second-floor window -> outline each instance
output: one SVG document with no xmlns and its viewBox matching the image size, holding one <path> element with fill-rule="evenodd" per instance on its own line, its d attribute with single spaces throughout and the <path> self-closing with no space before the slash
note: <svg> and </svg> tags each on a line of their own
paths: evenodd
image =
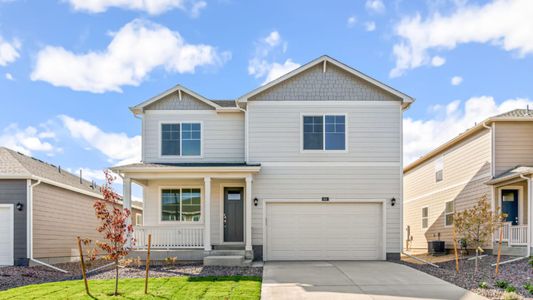
<svg viewBox="0 0 533 300">
<path fill-rule="evenodd" d="M 302 150 L 320 150 L 324 151 L 346 150 L 346 115 L 307 115 L 303 117 L 303 139 Z"/>
<path fill-rule="evenodd" d="M 427 207 L 423 207 L 422 210 L 422 229 L 426 229 L 428 228 L 429 220 L 429 208 Z"/>
<path fill-rule="evenodd" d="M 442 156 L 435 160 L 435 178 L 436 182 L 439 182 L 443 180 L 443 174 L 444 160 Z"/>
<path fill-rule="evenodd" d="M 166 123 L 161 125 L 161 156 L 201 156 L 201 123 Z"/>
<path fill-rule="evenodd" d="M 445 203 L 445 225 L 446 227 L 454 225 L 453 224 L 453 219 L 455 210 L 454 207 L 454 202 L 453 200 Z"/>
</svg>

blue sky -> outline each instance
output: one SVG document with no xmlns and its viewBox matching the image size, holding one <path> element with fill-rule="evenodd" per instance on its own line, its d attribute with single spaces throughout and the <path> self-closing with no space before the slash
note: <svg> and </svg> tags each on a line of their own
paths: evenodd
<svg viewBox="0 0 533 300">
<path fill-rule="evenodd" d="M 88 176 L 99 177 L 98 171 L 108 166 L 138 160 L 140 155 L 140 121 L 133 117 L 128 108 L 178 83 L 182 84 L 209 98 L 218 99 L 235 98 L 273 78 L 321 55 L 327 54 L 416 98 L 417 102 L 405 114 L 405 157 L 408 162 L 491 115 L 533 103 L 533 0 L 468 1 L 464 0 L 406 1 L 353 0 L 341 1 L 131 0 L 78 0 L 44 1 L 0 0 L 0 144 L 76 171 L 82 167 Z"/>
</svg>

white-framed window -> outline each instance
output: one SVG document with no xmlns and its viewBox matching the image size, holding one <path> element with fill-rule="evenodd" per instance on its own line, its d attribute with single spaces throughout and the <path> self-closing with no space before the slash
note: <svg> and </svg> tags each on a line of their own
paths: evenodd
<svg viewBox="0 0 533 300">
<path fill-rule="evenodd" d="M 346 122 L 347 116 L 344 114 L 311 114 L 307 115 L 302 115 L 302 151 L 345 151 L 347 148 L 347 141 Z"/>
<path fill-rule="evenodd" d="M 422 219 L 421 217 L 422 223 L 422 229 L 427 229 L 429 224 L 429 207 L 425 206 L 427 207 L 422 207 Z"/>
<path fill-rule="evenodd" d="M 435 178 L 436 182 L 439 182 L 443 180 L 443 176 L 444 160 L 443 155 L 435 160 Z"/>
<path fill-rule="evenodd" d="M 161 213 L 160 220 L 163 222 L 200 222 L 202 213 L 201 188 L 165 188 L 161 188 Z"/>
<path fill-rule="evenodd" d="M 142 225 L 143 221 L 142 216 L 142 214 L 138 213 L 136 213 L 135 218 L 135 222 L 136 220 L 135 224 L 138 225 Z"/>
<path fill-rule="evenodd" d="M 181 157 L 185 156 L 198 157 L 202 155 L 202 124 L 198 122 L 184 122 L 180 123 L 161 123 L 161 147 L 160 156 L 168 156 Z"/>
<path fill-rule="evenodd" d="M 453 219 L 455 210 L 454 207 L 454 202 L 453 200 L 451 201 L 447 201 L 445 204 L 445 226 L 452 226 L 453 224 Z"/>
</svg>

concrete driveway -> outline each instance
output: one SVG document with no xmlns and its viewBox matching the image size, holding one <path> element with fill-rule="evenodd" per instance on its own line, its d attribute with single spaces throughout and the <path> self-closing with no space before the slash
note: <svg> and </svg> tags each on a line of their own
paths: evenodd
<svg viewBox="0 0 533 300">
<path fill-rule="evenodd" d="M 262 289 L 262 300 L 278 299 L 324 299 L 328 300 L 345 299 L 450 299 L 476 300 L 485 298 L 432 276 L 400 264 L 381 261 L 364 262 L 352 261 L 318 261 L 314 262 L 267 262 L 264 267 Z"/>
</svg>

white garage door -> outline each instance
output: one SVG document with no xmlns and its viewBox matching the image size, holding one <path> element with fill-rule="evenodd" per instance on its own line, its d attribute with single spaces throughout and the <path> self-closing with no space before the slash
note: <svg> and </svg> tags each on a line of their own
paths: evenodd
<svg viewBox="0 0 533 300">
<path fill-rule="evenodd" d="M 268 203 L 266 212 L 267 222 L 267 260 L 376 260 L 383 259 L 382 240 L 382 203 Z"/>
<path fill-rule="evenodd" d="M 13 241 L 13 205 L 0 205 L 0 242 L 0 261 L 0 265 L 13 265 L 14 260 L 13 255 L 14 248 Z"/>
</svg>

